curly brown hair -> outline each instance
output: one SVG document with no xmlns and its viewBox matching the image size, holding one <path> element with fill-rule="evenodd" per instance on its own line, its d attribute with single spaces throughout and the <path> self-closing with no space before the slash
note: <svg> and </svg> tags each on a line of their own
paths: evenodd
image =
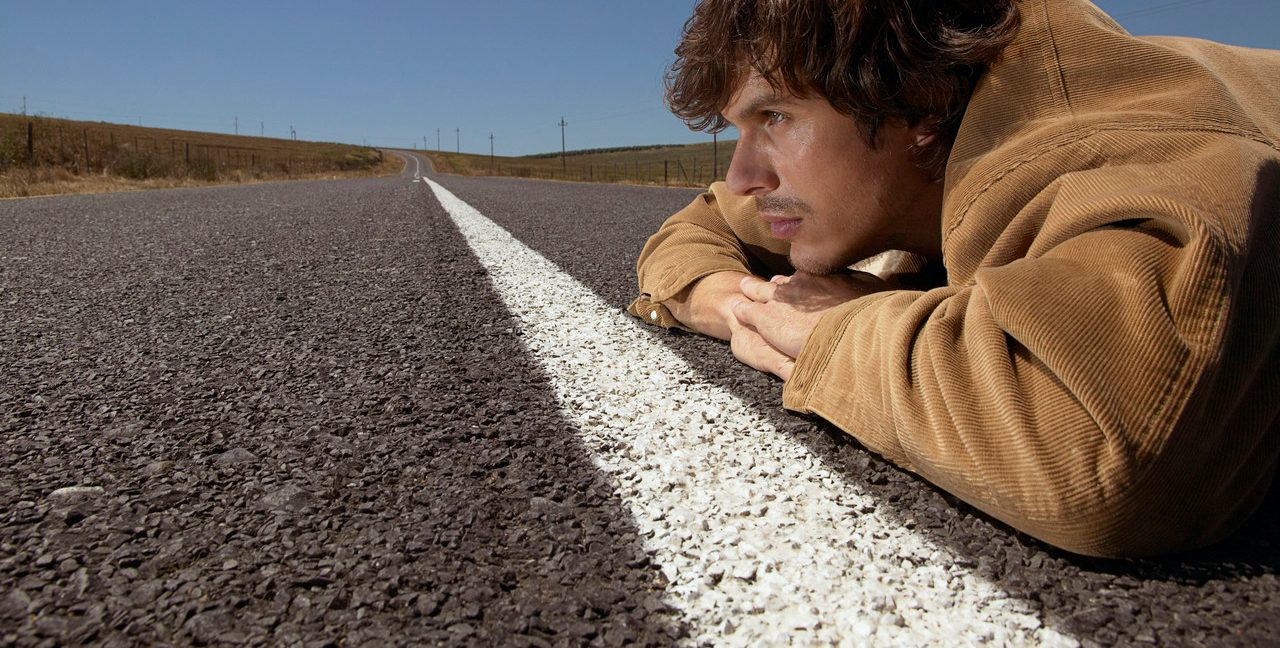
<svg viewBox="0 0 1280 648">
<path fill-rule="evenodd" d="M 701 0 L 684 26 L 684 36 L 675 51 L 677 58 L 666 74 L 667 104 L 692 129 L 718 132 L 728 125 L 721 112 L 745 77 L 754 68 L 773 87 L 804 98 L 816 94 L 859 122 L 870 146 L 876 146 L 879 128 L 887 122 L 900 122 L 937 136 L 927 148 L 915 152 L 922 167 L 942 170 L 973 88 L 981 74 L 1016 34 L 1020 22 L 1015 0 Z"/>
</svg>

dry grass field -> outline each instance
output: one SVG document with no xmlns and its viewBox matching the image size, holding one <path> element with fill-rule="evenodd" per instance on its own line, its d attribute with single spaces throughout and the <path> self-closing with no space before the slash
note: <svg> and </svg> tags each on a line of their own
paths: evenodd
<svg viewBox="0 0 1280 648">
<path fill-rule="evenodd" d="M 426 151 L 438 171 L 468 175 L 495 175 L 576 181 L 704 187 L 716 180 L 723 179 L 731 159 L 736 141 L 686 145 L 620 148 L 568 152 L 563 161 L 558 153 L 519 157 L 508 157 Z"/>
<path fill-rule="evenodd" d="M 317 177 L 344 177 L 396 173 L 403 162 L 394 156 L 384 157 L 377 149 L 350 145 L 196 132 L 8 114 L 0 114 L 0 198 L 69 193 L 81 193 Z"/>
<path fill-rule="evenodd" d="M 377 149 L 350 145 L 186 131 L 0 113 L 0 198 L 190 186 L 289 179 L 392 174 L 401 170 L 402 161 L 394 156 L 383 156 Z M 571 151 L 562 159 L 558 153 L 513 157 L 426 151 L 438 171 L 467 175 L 493 175 L 576 181 L 704 187 L 725 176 L 736 141 L 713 143 Z"/>
</svg>

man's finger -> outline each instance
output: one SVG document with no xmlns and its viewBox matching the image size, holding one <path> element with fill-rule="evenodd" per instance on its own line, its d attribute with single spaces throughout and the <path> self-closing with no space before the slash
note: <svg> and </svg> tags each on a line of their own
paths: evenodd
<svg viewBox="0 0 1280 648">
<path fill-rule="evenodd" d="M 740 298 L 731 305 L 733 317 L 741 325 L 754 331 L 766 344 L 791 358 L 798 357 L 809 336 L 825 311 L 805 312 L 798 311 L 785 302 L 771 302 L 759 303 Z"/>
<path fill-rule="evenodd" d="M 743 278 L 740 282 L 740 290 L 747 298 L 755 302 L 766 302 L 771 300 L 778 285 L 770 281 L 766 281 L 754 276 L 749 276 Z"/>
<path fill-rule="evenodd" d="M 767 342 L 776 332 L 779 322 L 772 318 L 769 313 L 765 302 L 757 302 L 746 300 L 738 300 L 732 304 L 731 309 L 736 319 L 742 324 L 752 329 Z"/>
<path fill-rule="evenodd" d="M 779 322 L 772 318 L 765 303 L 761 303 L 745 300 L 738 300 L 732 306 L 732 311 L 736 319 L 743 325 L 750 328 L 754 333 L 760 337 L 765 344 L 773 345 L 773 336 L 777 334 Z"/>
<path fill-rule="evenodd" d="M 748 300 L 738 299 L 733 302 L 730 307 L 734 316 L 739 323 L 754 328 L 754 319 L 755 315 L 754 308 L 757 304 Z"/>
<path fill-rule="evenodd" d="M 735 357 L 741 362 L 757 370 L 773 374 L 785 380 L 790 376 L 794 367 L 794 360 L 779 351 L 767 343 L 759 334 L 748 326 L 737 325 L 731 340 L 731 348 Z"/>
</svg>

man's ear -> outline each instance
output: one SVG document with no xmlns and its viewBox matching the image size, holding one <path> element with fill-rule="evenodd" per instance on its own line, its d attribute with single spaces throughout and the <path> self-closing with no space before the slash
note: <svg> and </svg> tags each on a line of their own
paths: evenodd
<svg viewBox="0 0 1280 648">
<path fill-rule="evenodd" d="M 939 181 L 944 176 L 947 158 L 946 151 L 939 151 L 936 145 L 939 140 L 939 135 L 936 129 L 936 124 L 931 122 L 923 122 L 911 128 L 912 143 L 909 148 L 917 166 L 926 170 L 932 180 Z"/>
</svg>

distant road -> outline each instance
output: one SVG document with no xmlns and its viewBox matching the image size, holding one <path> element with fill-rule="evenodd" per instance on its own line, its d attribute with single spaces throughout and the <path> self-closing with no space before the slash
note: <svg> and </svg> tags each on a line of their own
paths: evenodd
<svg viewBox="0 0 1280 648">
<path fill-rule="evenodd" d="M 1010 532 L 877 458 L 826 425 L 781 411 L 779 383 L 736 364 L 721 342 L 649 329 L 621 312 L 634 294 L 634 260 L 647 236 L 696 191 L 435 175 L 415 155 L 400 177 L 0 201 L 0 645 L 89 642 L 306 644 L 641 645 L 1013 644 L 1060 645 L 1128 643 L 1258 645 L 1280 637 L 1280 588 L 1275 523 L 1257 525 L 1213 551 L 1174 561 L 1111 562 L 1072 557 Z"/>
</svg>

